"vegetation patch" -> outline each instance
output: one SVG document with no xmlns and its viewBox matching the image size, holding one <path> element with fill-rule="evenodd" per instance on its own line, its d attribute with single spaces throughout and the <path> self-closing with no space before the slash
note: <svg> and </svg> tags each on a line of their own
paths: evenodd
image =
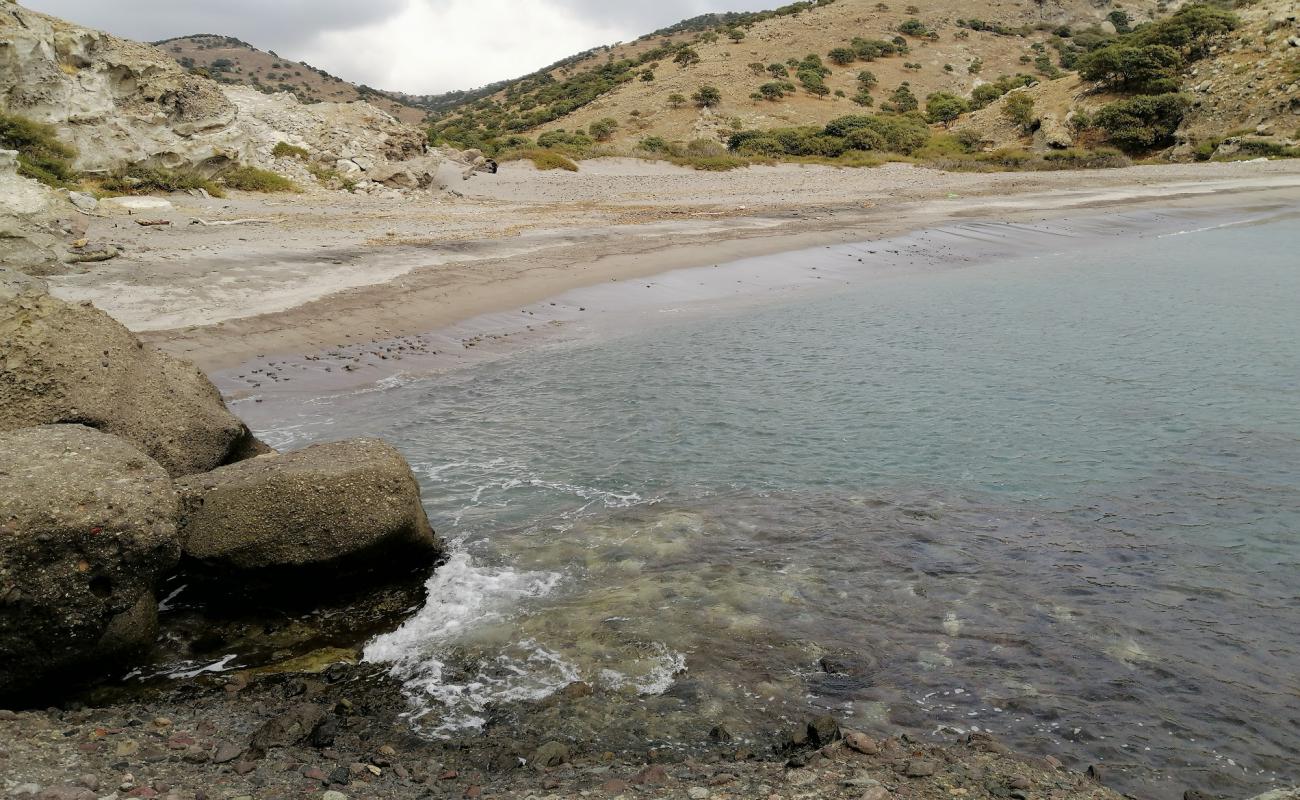
<svg viewBox="0 0 1300 800">
<path fill-rule="evenodd" d="M 282 141 L 277 143 L 272 150 L 272 156 L 276 158 L 293 158 L 305 161 L 309 159 L 310 155 L 308 151 L 304 148 L 292 145 Z"/>
<path fill-rule="evenodd" d="M 72 188 L 77 185 L 78 175 L 71 163 L 77 154 L 75 149 L 59 140 L 54 127 L 12 114 L 0 113 L 0 149 L 18 150 L 19 174 L 55 188 Z"/>
<path fill-rule="evenodd" d="M 287 178 L 276 173 L 255 167 L 249 166 L 239 166 L 224 173 L 221 177 L 223 183 L 229 188 L 244 191 L 264 193 L 280 193 L 300 191 L 297 185 Z"/>
<path fill-rule="evenodd" d="M 222 186 L 210 178 L 191 170 L 170 170 L 165 168 L 137 165 L 111 174 L 100 182 L 99 189 L 106 194 L 127 195 L 142 195 L 156 193 L 187 192 L 193 190 L 203 190 L 215 197 L 225 197 L 225 192 Z"/>
</svg>

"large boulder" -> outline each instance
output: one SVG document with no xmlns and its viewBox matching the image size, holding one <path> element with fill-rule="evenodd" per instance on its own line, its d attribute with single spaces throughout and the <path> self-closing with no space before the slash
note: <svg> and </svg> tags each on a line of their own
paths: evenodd
<svg viewBox="0 0 1300 800">
<path fill-rule="evenodd" d="M 0 391 L 0 432 L 44 424 L 80 423 L 131 441 L 176 477 L 205 471 L 268 449 L 253 438 L 245 425 L 226 409 L 217 390 L 196 367 L 145 346 L 122 325 L 89 304 L 71 304 L 48 295 L 43 284 L 11 270 L 0 268 Z"/>
<path fill-rule="evenodd" d="M 416 481 L 406 461 L 396 449 L 382 441 L 364 439 L 312 446 L 292 453 L 267 455 L 177 481 L 181 502 L 181 533 L 185 557 L 220 570 L 269 568 L 307 573 L 326 564 L 331 568 L 369 567 L 380 561 L 388 571 L 406 570 L 422 561 L 431 562 L 439 553 L 439 544 L 427 520 Z"/>
<path fill-rule="evenodd" d="M 156 629 L 155 581 L 178 562 L 181 550 L 177 532 L 177 496 L 167 471 L 126 440 L 74 424 L 29 428 L 0 434 L 0 695 L 22 692 L 63 672 L 94 667 L 151 645 Z"/>
</svg>

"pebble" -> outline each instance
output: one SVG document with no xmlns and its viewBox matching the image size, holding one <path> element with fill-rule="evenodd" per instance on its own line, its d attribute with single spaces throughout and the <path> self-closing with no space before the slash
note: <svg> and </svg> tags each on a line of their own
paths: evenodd
<svg viewBox="0 0 1300 800">
<path fill-rule="evenodd" d="M 321 800 L 348 800 L 348 796 L 338 791 L 330 790 L 324 792 L 321 797 Z"/>
<path fill-rule="evenodd" d="M 882 786 L 875 786 L 866 790 L 859 800 L 888 800 L 891 796 L 890 792 Z"/>
<path fill-rule="evenodd" d="M 243 752 L 242 748 L 237 745 L 230 743 L 222 743 L 217 749 L 212 758 L 213 762 L 219 764 L 229 763 L 234 760 Z"/>
<path fill-rule="evenodd" d="M 706 800 L 710 797 L 710 793 L 709 789 L 702 787 L 690 787 L 688 790 L 688 796 L 693 800 Z"/>
<path fill-rule="evenodd" d="M 938 767 L 935 762 L 922 759 L 910 759 L 906 766 L 906 776 L 914 778 L 933 776 L 937 771 Z"/>
<path fill-rule="evenodd" d="M 879 753 L 879 745 L 872 739 L 863 733 L 856 731 L 844 731 L 844 742 L 851 749 L 859 753 L 866 755 L 875 755 Z"/>
</svg>

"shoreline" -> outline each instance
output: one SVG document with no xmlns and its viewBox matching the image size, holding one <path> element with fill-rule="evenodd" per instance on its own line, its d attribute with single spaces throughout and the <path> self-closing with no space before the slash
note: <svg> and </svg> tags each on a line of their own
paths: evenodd
<svg viewBox="0 0 1300 800">
<path fill-rule="evenodd" d="M 1062 256 L 1121 237 L 1165 236 L 1205 227 L 1240 224 L 1300 208 L 1299 198 L 1269 190 L 1233 200 L 1220 195 L 1188 201 L 1166 200 L 1130 206 L 1079 209 L 1057 216 L 1034 212 L 1035 222 L 970 216 L 900 234 L 861 240 L 854 229 L 829 230 L 830 244 L 819 234 L 776 237 L 777 244 L 797 241 L 805 246 L 797 250 L 763 247 L 774 240 L 744 240 L 758 246 L 761 254 L 666 269 L 645 277 L 618 277 L 582 285 L 526 304 L 483 313 L 426 332 L 346 343 L 307 355 L 260 354 L 233 367 L 213 370 L 212 379 L 255 427 L 274 427 L 276 400 L 386 386 L 475 366 L 537 346 L 629 334 L 650 325 L 782 299 L 803 293 L 833 291 L 833 286 L 904 277 L 922 271 L 969 268 L 1004 259 Z M 675 249 L 685 260 L 714 250 L 684 244 Z M 273 401 L 265 407 L 249 408 L 249 399 Z M 730 250 L 734 241 L 716 242 L 717 249 Z"/>
<path fill-rule="evenodd" d="M 135 235 L 150 242 L 144 254 L 154 275 L 143 286 L 120 282 L 118 272 L 54 280 L 54 294 L 69 300 L 91 300 L 166 353 L 192 360 L 207 372 L 225 371 L 264 358 L 304 357 L 330 348 L 391 340 L 455 328 L 486 315 L 510 313 L 583 287 L 660 275 L 671 271 L 826 246 L 874 240 L 992 216 L 1001 222 L 1033 222 L 1080 213 L 1133 210 L 1152 207 L 1187 208 L 1292 199 L 1300 194 L 1300 169 L 1285 162 L 1267 162 L 1224 175 L 1225 169 L 1133 168 L 1096 173 L 1034 173 L 1020 190 L 1000 193 L 994 180 L 987 195 L 939 196 L 929 188 L 886 208 L 879 197 L 807 207 L 732 208 L 728 212 L 708 205 L 689 210 L 659 206 L 647 213 L 651 220 L 600 227 L 566 217 L 565 203 L 544 204 L 526 231 L 484 231 L 480 225 L 455 239 L 408 244 L 393 213 L 355 223 L 351 235 L 381 240 L 369 249 L 329 242 L 310 252 L 307 245 L 283 241 L 278 229 L 285 225 L 311 241 L 337 219 L 327 216 L 300 232 L 301 219 L 228 230 L 223 234 L 241 241 L 226 258 L 195 264 L 192 285 L 177 289 L 175 267 L 165 263 L 183 256 L 156 243 L 166 241 L 149 231 Z M 288 307 L 246 316 L 221 316 L 249 308 L 248 296 L 259 293 L 259 281 L 269 303 Z M 259 275 L 244 275 L 248 263 L 259 264 L 258 247 L 286 250 Z M 1042 176 L 1078 179 L 1095 185 L 1054 190 L 1040 185 Z M 321 264 L 351 270 L 340 285 L 338 276 L 315 274 Z M 1134 171 L 1173 180 L 1116 179 Z M 415 228 L 428 224 L 419 208 L 405 221 Z M 498 201 L 480 197 L 477 203 L 498 206 Z M 374 274 L 357 276 L 369 263 Z M 250 209 L 240 206 L 233 211 L 243 217 Z M 226 295 L 242 283 L 241 295 Z"/>
</svg>

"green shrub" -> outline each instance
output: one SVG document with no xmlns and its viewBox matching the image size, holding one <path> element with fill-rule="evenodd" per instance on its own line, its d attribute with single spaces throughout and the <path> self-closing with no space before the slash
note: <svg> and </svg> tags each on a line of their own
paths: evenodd
<svg viewBox="0 0 1300 800">
<path fill-rule="evenodd" d="M 658 136 L 652 136 L 641 140 L 638 144 L 638 148 L 651 153 L 668 153 L 670 150 L 670 145 L 666 140 Z"/>
<path fill-rule="evenodd" d="M 761 85 L 757 93 L 758 98 L 774 102 L 783 98 L 789 92 L 793 92 L 795 87 L 791 84 L 786 82 L 771 82 Z"/>
<path fill-rule="evenodd" d="M 790 74 L 788 69 L 784 64 L 774 63 L 767 66 L 767 72 L 776 78 L 788 78 Z"/>
<path fill-rule="evenodd" d="M 828 57 L 832 63 L 841 66 L 846 66 L 853 63 L 857 58 L 856 52 L 846 47 L 838 47 L 833 49 L 828 53 Z"/>
<path fill-rule="evenodd" d="M 590 124 L 588 129 L 591 136 L 596 142 L 605 142 L 611 140 L 619 127 L 618 121 L 612 118 L 604 118 Z"/>
<path fill-rule="evenodd" d="M 854 38 L 850 44 L 859 60 L 868 61 L 873 61 L 879 58 L 896 54 L 899 50 L 896 44 L 891 42 L 877 39 Z"/>
<path fill-rule="evenodd" d="M 916 37 L 924 37 L 930 32 L 925 24 L 918 20 L 913 18 L 905 21 L 898 26 L 898 31 L 903 34 Z"/>
<path fill-rule="evenodd" d="M 810 127 L 788 128 L 763 131 L 753 130 L 736 133 L 729 139 L 728 148 L 734 153 L 746 156 L 771 157 L 838 158 L 848 153 L 873 151 L 910 154 L 924 146 L 930 137 L 930 129 L 919 116 L 849 115 L 832 120 L 824 128 Z"/>
<path fill-rule="evenodd" d="M 1079 64 L 1079 73 L 1085 80 L 1096 81 L 1109 88 L 1122 91 L 1155 94 L 1176 91 L 1178 84 L 1177 77 L 1186 64 L 1178 50 L 1166 45 L 1133 46 L 1124 44 L 1116 44 L 1101 48 L 1083 57 Z"/>
<path fill-rule="evenodd" d="M 1240 23 L 1237 17 L 1229 11 L 1206 4 L 1185 5 L 1169 18 L 1138 27 L 1130 36 L 1140 46 L 1162 45 L 1174 48 L 1191 62 L 1207 56 L 1214 39 L 1235 29 Z"/>
<path fill-rule="evenodd" d="M 969 105 L 966 100 L 948 92 L 935 92 L 928 96 L 926 102 L 926 112 L 927 120 L 932 123 L 941 123 L 947 125 L 969 110 Z"/>
<path fill-rule="evenodd" d="M 59 140 L 54 127 L 15 115 L 0 112 L 0 149 L 17 150 L 18 154 L 19 174 L 56 188 L 70 188 L 76 185 L 78 175 L 71 164 L 77 154 L 75 149 Z"/>
<path fill-rule="evenodd" d="M 919 102 L 915 96 L 911 91 L 909 83 L 903 82 L 890 96 L 890 104 L 893 110 L 899 113 L 905 113 L 917 110 L 919 107 Z"/>
<path fill-rule="evenodd" d="M 720 90 L 713 86 L 709 85 L 703 85 L 692 96 L 692 100 L 698 108 L 713 108 L 721 104 L 722 100 L 722 96 Z"/>
<path fill-rule="evenodd" d="M 224 197 L 225 193 L 221 185 L 199 173 L 187 170 L 178 171 L 137 165 L 111 174 L 100 182 L 100 190 L 110 194 L 140 195 L 158 192 L 181 192 L 202 189 L 215 197 Z"/>
<path fill-rule="evenodd" d="M 304 148 L 288 144 L 287 142 L 280 141 L 272 148 L 272 156 L 276 158 L 295 158 L 301 160 L 308 160 L 310 156 L 309 152 Z"/>
<path fill-rule="evenodd" d="M 859 86 L 862 91 L 869 91 L 878 84 L 878 80 L 875 74 L 869 70 L 862 70 L 858 73 L 857 80 Z"/>
<path fill-rule="evenodd" d="M 687 99 L 683 94 L 677 93 L 672 93 L 667 97 L 667 101 L 670 107 L 674 109 L 680 108 L 686 104 Z"/>
<path fill-rule="evenodd" d="M 689 47 L 685 47 L 677 52 L 673 60 L 677 64 L 684 68 L 701 61 L 701 57 L 697 51 Z"/>
<path fill-rule="evenodd" d="M 564 155 L 552 150 L 536 149 L 519 151 L 519 156 L 531 161 L 538 170 L 548 171 L 558 169 L 573 172 L 579 171 L 578 165 Z"/>
<path fill-rule="evenodd" d="M 1144 95 L 1113 103 L 1099 110 L 1094 119 L 1094 124 L 1106 133 L 1111 142 L 1125 151 L 1143 151 L 1173 144 L 1173 135 L 1183 118 L 1189 104 L 1186 98 L 1176 92 L 1159 95 Z"/>
<path fill-rule="evenodd" d="M 221 175 L 221 180 L 226 186 L 233 189 L 253 192 L 270 193 L 297 192 L 299 188 L 289 179 L 270 171 L 250 166 L 240 166 L 227 171 Z"/>
<path fill-rule="evenodd" d="M 1020 92 L 1008 97 L 1002 108 L 1002 116 L 1025 131 L 1028 131 L 1036 120 L 1034 99 L 1028 93 Z"/>
</svg>

